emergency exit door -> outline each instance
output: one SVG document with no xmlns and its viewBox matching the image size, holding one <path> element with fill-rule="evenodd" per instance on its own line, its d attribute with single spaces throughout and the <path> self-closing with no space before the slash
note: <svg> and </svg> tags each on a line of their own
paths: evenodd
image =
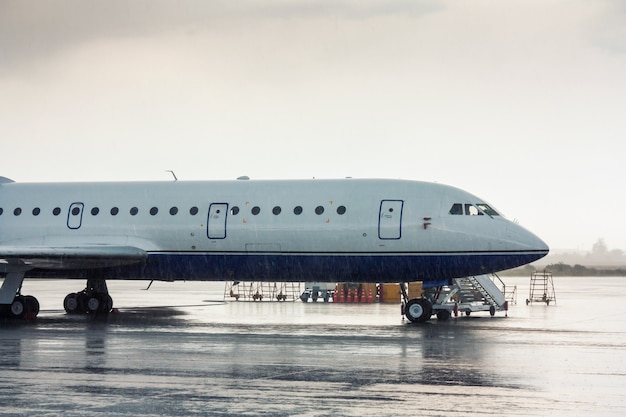
<svg viewBox="0 0 626 417">
<path fill-rule="evenodd" d="M 226 230 L 228 207 L 228 203 L 214 203 L 210 205 L 209 210 L 207 224 L 207 237 L 210 239 L 226 239 Z"/>
<path fill-rule="evenodd" d="M 380 204 L 378 230 L 379 239 L 400 239 L 402 232 L 402 222 L 403 200 L 382 200 Z"/>
</svg>

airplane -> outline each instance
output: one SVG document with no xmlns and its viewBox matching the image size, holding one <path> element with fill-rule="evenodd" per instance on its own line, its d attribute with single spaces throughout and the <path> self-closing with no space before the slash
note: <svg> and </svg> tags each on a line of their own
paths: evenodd
<svg viewBox="0 0 626 417">
<path fill-rule="evenodd" d="M 246 177 L 224 181 L 21 183 L 0 176 L 0 275 L 5 276 L 0 292 L 0 309 L 4 316 L 14 318 L 35 317 L 39 312 L 39 303 L 34 296 L 21 294 L 23 279 L 62 278 L 86 280 L 86 288 L 66 296 L 62 305 L 68 314 L 107 314 L 113 309 L 113 302 L 106 285 L 107 280 L 161 280 L 310 282 L 397 283 L 423 281 L 424 287 L 447 285 L 455 278 L 496 272 L 530 263 L 546 255 L 550 249 L 541 239 L 514 222 L 508 220 L 482 199 L 452 186 L 411 180 L 373 179 L 250 180 Z M 427 321 L 432 313 L 430 302 L 425 298 L 406 299 L 405 317 L 414 322 Z"/>
</svg>

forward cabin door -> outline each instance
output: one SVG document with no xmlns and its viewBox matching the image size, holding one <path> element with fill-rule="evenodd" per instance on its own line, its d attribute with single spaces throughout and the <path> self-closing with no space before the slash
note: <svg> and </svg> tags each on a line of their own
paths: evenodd
<svg viewBox="0 0 626 417">
<path fill-rule="evenodd" d="M 402 222 L 403 200 L 382 200 L 380 204 L 378 230 L 379 239 L 400 239 L 402 234 Z"/>
<path fill-rule="evenodd" d="M 208 218 L 207 223 L 207 237 L 210 239 L 226 239 L 226 230 L 228 207 L 228 203 L 212 203 L 209 208 Z"/>
</svg>

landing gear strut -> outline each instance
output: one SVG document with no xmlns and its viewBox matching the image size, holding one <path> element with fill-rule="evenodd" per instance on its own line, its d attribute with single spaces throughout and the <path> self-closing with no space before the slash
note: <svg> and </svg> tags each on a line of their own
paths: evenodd
<svg viewBox="0 0 626 417">
<path fill-rule="evenodd" d="M 400 283 L 400 286 L 403 298 L 403 307 L 402 309 L 403 313 L 408 320 L 412 322 L 424 322 L 430 319 L 432 312 L 432 305 L 426 298 L 415 298 L 408 301 L 408 295 L 404 283 Z"/>
<path fill-rule="evenodd" d="M 105 279 L 88 279 L 86 288 L 78 293 L 71 293 L 66 296 L 63 303 L 65 311 L 69 314 L 108 314 L 113 309 L 113 301 L 108 292 Z"/>
</svg>

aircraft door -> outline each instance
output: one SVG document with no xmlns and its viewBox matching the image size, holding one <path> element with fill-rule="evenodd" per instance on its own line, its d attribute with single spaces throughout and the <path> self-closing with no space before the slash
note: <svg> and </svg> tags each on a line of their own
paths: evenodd
<svg viewBox="0 0 626 417">
<path fill-rule="evenodd" d="M 76 202 L 70 205 L 68 213 L 67 221 L 67 225 L 69 229 L 79 229 L 82 224 L 82 219 L 84 207 L 84 203 Z"/>
<path fill-rule="evenodd" d="M 226 228 L 228 208 L 228 203 L 212 203 L 209 208 L 208 218 L 207 223 L 207 237 L 210 239 L 226 239 Z"/>
<path fill-rule="evenodd" d="M 379 239 L 400 239 L 401 237 L 403 203 L 403 200 L 382 200 L 380 205 L 378 231 Z"/>
</svg>

